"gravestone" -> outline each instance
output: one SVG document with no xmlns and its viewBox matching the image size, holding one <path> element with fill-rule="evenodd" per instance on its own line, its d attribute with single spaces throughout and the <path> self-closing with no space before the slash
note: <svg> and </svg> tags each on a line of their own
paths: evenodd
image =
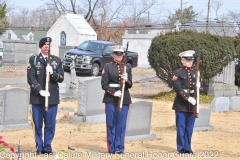
<svg viewBox="0 0 240 160">
<path fill-rule="evenodd" d="M 78 107 L 77 115 L 73 116 L 71 116 L 71 121 L 78 123 L 101 123 L 106 121 L 105 113 L 104 108 L 104 103 L 102 103 L 103 96 L 105 91 L 101 89 L 101 77 L 88 77 L 79 79 L 78 80 Z"/>
<path fill-rule="evenodd" d="M 240 102 L 240 97 L 238 96 L 234 96 L 230 98 L 230 102 L 229 107 L 230 109 L 239 111 L 240 109 L 240 104 L 239 106 Z"/>
<path fill-rule="evenodd" d="M 126 132 L 126 138 L 125 136 L 126 141 L 142 140 L 151 139 L 156 139 L 156 134 L 150 132 L 151 123 L 152 111 L 152 102 L 137 100 L 133 99 L 132 102 L 133 102 L 130 106 L 127 119 Z"/>
<path fill-rule="evenodd" d="M 211 109 L 207 108 L 199 108 L 199 111 L 198 118 L 196 118 L 194 126 L 194 131 L 204 131 L 209 130 L 209 131 L 214 129 L 214 127 L 210 125 Z"/>
<path fill-rule="evenodd" d="M 20 129 L 21 128 L 31 128 L 31 124 L 29 123 L 28 122 L 29 102 L 29 91 L 25 89 L 10 87 L 0 88 L 0 130 Z"/>
<path fill-rule="evenodd" d="M 154 82 L 144 82 L 140 83 L 141 86 L 144 87 L 154 87 Z"/>
<path fill-rule="evenodd" d="M 79 85 L 78 90 L 78 108 L 77 115 L 70 115 L 72 122 L 79 123 L 106 123 L 106 117 L 105 113 L 104 104 L 102 101 L 105 91 L 101 89 L 101 77 L 87 77 L 79 79 L 78 80 Z M 140 140 L 151 139 L 156 139 L 156 134 L 150 132 L 151 123 L 152 107 L 152 102 L 149 102 L 141 100 L 135 100 L 133 99 L 129 109 L 126 128 L 126 138 L 125 136 L 126 141 Z"/>
<path fill-rule="evenodd" d="M 70 77 L 69 73 L 65 72 L 64 73 L 64 79 L 62 83 L 58 83 L 59 87 L 59 92 L 60 94 L 64 94 L 69 92 L 69 82 L 70 84 L 69 80 L 70 82 Z"/>
<path fill-rule="evenodd" d="M 229 111 L 229 97 L 216 97 L 218 98 L 214 98 L 209 107 L 211 109 L 216 112 L 220 112 Z"/>
</svg>

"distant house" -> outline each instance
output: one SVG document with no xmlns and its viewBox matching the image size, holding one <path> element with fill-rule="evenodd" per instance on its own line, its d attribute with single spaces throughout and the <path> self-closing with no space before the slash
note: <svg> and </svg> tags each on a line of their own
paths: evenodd
<svg viewBox="0 0 240 160">
<path fill-rule="evenodd" d="M 42 37 L 46 37 L 47 33 L 47 31 L 45 30 L 41 30 L 37 29 L 33 26 L 29 28 L 8 28 L 0 37 L 0 46 L 2 46 L 2 40 L 18 40 L 35 41 L 39 41 Z"/>
<path fill-rule="evenodd" d="M 238 32 L 238 26 L 235 25 L 231 23 L 226 23 L 214 21 L 209 21 L 208 26 L 208 33 L 215 35 L 224 36 L 237 36 Z M 205 33 L 206 31 L 207 25 L 206 21 L 199 21 L 195 22 L 188 22 L 179 26 L 180 30 L 186 29 L 189 30 L 193 30 L 193 31 Z"/>
<path fill-rule="evenodd" d="M 24 40 L 35 41 L 39 41 L 41 38 L 46 36 L 47 35 L 47 31 L 45 30 L 38 30 L 33 27 L 29 28 L 10 28 L 8 29 L 1 35 L 2 39 L 19 40 Z"/>
</svg>

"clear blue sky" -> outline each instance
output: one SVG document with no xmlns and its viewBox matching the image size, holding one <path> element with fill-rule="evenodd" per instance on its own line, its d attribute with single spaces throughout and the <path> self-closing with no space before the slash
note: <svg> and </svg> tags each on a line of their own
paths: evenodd
<svg viewBox="0 0 240 160">
<path fill-rule="evenodd" d="M 208 6 L 207 8 L 208 0 L 182 0 L 182 7 L 183 9 L 192 5 L 194 10 L 198 12 L 198 13 L 202 12 L 202 14 L 205 18 L 207 15 Z M 172 13 L 179 8 L 180 8 L 181 4 L 181 0 L 159 0 L 160 4 L 161 4 L 159 8 L 160 9 L 165 13 L 167 14 L 170 10 Z M 219 14 L 223 14 L 228 12 L 229 10 L 233 11 L 237 11 L 240 12 L 240 0 L 222 0 L 222 1 L 224 4 L 218 12 Z M 19 6 L 22 6 L 26 8 L 36 8 L 44 4 L 46 0 L 8 0 L 8 2 L 13 3 L 14 3 Z M 210 14 L 211 12 L 210 18 L 214 19 L 215 18 L 216 18 L 214 9 L 212 8 L 211 7 Z M 134 0 L 137 1 L 139 0 Z M 212 1 L 214 0 L 210 0 Z"/>
</svg>

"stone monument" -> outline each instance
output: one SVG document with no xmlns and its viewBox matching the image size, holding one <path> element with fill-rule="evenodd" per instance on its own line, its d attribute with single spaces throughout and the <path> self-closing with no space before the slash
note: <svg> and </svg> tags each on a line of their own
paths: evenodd
<svg viewBox="0 0 240 160">
<path fill-rule="evenodd" d="M 0 130 L 20 129 L 21 128 L 31 128 L 31 124 L 29 123 L 28 122 L 29 102 L 29 92 L 27 89 L 23 89 L 14 87 L 3 87 L 5 88 L 0 88 Z"/>
<path fill-rule="evenodd" d="M 72 61 L 70 65 L 70 76 L 71 74 L 70 86 L 68 87 L 72 88 L 76 88 L 76 82 L 77 84 L 76 76 L 76 72 L 75 67 L 76 69 L 76 63 L 77 55 L 72 55 L 71 57 Z"/>
</svg>

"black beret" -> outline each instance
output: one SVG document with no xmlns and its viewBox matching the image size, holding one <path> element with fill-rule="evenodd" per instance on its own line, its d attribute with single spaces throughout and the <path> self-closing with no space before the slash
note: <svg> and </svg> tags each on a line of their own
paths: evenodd
<svg viewBox="0 0 240 160">
<path fill-rule="evenodd" d="M 39 42 L 39 48 L 41 48 L 46 42 L 50 42 L 48 43 L 52 42 L 52 39 L 49 37 L 43 37 Z"/>
</svg>

